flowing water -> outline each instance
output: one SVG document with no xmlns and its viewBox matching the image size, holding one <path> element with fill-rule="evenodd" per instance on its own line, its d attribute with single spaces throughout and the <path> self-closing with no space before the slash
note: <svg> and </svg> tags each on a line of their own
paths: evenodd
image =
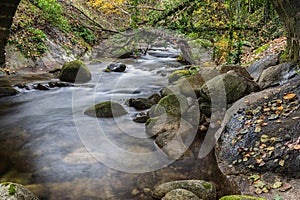
<svg viewBox="0 0 300 200">
<path fill-rule="evenodd" d="M 145 133 L 145 124 L 138 124 L 132 121 L 136 113 L 141 112 L 126 106 L 126 99 L 137 97 L 146 97 L 159 91 L 162 87 L 167 85 L 166 74 L 182 66 L 173 58 L 159 58 L 148 55 L 134 60 L 123 60 L 128 67 L 125 73 L 104 73 L 103 71 L 108 64 L 107 62 L 97 65 L 88 65 L 94 77 L 90 82 L 73 87 L 55 88 L 47 91 L 31 90 L 27 92 L 24 88 L 18 96 L 2 98 L 0 102 L 0 137 L 1 181 L 17 182 L 25 185 L 42 199 L 152 199 L 150 191 L 156 184 L 171 180 L 186 179 L 195 166 L 194 160 L 185 161 L 183 160 L 172 164 L 158 153 L 153 156 L 152 152 L 159 152 L 151 139 Z M 82 113 L 90 106 L 106 100 L 113 100 L 122 103 L 127 110 L 129 114 L 115 119 L 97 119 L 86 116 Z"/>
</svg>

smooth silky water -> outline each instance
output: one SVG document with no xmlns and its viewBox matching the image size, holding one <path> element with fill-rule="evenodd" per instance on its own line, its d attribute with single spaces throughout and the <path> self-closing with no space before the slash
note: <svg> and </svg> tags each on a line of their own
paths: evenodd
<svg viewBox="0 0 300 200">
<path fill-rule="evenodd" d="M 156 58 L 148 55 L 138 59 L 121 60 L 127 64 L 127 70 L 123 73 L 103 73 L 103 69 L 110 63 L 106 62 L 98 65 L 88 65 L 94 77 L 87 84 L 79 84 L 74 87 L 56 88 L 46 91 L 31 90 L 27 91 L 23 90 L 19 95 L 0 99 L 0 136 L 1 180 L 21 183 L 25 185 L 42 199 L 152 199 L 150 190 L 157 184 L 162 182 L 187 178 L 194 167 L 194 160 L 182 161 L 171 164 L 167 159 L 163 158 L 154 144 L 153 139 L 148 137 L 145 132 L 145 125 L 133 122 L 132 119 L 136 113 L 141 112 L 126 106 L 126 99 L 138 97 L 146 97 L 157 92 L 163 87 L 167 85 L 167 73 L 182 67 L 175 59 L 167 58 Z M 113 100 L 122 103 L 128 112 L 127 115 L 113 119 L 99 119 L 90 117 L 82 114 L 88 107 L 105 100 Z M 158 152 L 154 156 L 152 152 Z"/>
</svg>

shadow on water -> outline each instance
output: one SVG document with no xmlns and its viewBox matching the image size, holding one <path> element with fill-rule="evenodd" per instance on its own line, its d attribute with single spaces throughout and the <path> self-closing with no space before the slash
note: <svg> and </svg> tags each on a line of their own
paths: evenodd
<svg viewBox="0 0 300 200">
<path fill-rule="evenodd" d="M 130 200 L 139 199 L 152 199 L 151 191 L 155 185 L 169 181 L 184 179 L 202 179 L 220 182 L 224 182 L 225 187 L 220 189 L 222 193 L 227 193 L 231 190 L 216 166 L 213 153 L 209 157 L 199 161 L 194 158 L 185 159 L 151 172 L 139 173 L 129 173 L 115 170 L 103 164 L 99 159 L 108 159 L 116 151 L 99 140 L 99 132 L 87 123 L 84 126 L 86 134 L 90 134 L 90 141 L 103 150 L 96 155 L 91 154 L 81 140 L 82 133 L 79 134 L 76 126 L 76 121 L 92 120 L 97 122 L 105 132 L 105 136 L 119 148 L 131 152 L 139 153 L 152 151 L 155 149 L 152 139 L 147 137 L 144 125 L 135 124 L 131 119 L 131 115 L 138 111 L 126 108 L 131 113 L 121 118 L 116 127 L 114 121 L 109 119 L 103 120 L 91 118 L 82 114 L 86 108 L 98 102 L 113 99 L 124 103 L 124 100 L 133 97 L 146 97 L 157 92 L 162 87 L 167 85 L 166 74 L 181 66 L 174 59 L 162 58 L 155 60 L 149 56 L 143 59 L 134 61 L 126 60 L 128 67 L 126 73 L 115 73 L 103 74 L 105 64 L 89 66 L 93 74 L 92 82 L 76 87 L 56 88 L 49 91 L 37 91 L 23 92 L 17 96 L 0 99 L 0 165 L 1 181 L 17 182 L 25 185 L 42 199 L 126 199 Z M 194 144 L 196 150 L 199 145 L 200 137 Z M 127 159 L 122 162 L 133 162 Z"/>
</svg>

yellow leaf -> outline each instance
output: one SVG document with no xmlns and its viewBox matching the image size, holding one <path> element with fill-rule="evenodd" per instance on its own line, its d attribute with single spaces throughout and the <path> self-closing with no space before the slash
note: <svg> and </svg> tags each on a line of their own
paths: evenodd
<svg viewBox="0 0 300 200">
<path fill-rule="evenodd" d="M 289 100 L 295 98 L 297 95 L 293 93 L 290 93 L 288 94 L 283 97 L 285 100 Z"/>
<path fill-rule="evenodd" d="M 284 160 L 280 160 L 279 164 L 280 166 L 284 166 L 285 162 Z"/>
</svg>

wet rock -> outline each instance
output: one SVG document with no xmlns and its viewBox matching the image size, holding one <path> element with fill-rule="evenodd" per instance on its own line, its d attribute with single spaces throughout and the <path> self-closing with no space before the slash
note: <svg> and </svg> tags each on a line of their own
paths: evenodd
<svg viewBox="0 0 300 200">
<path fill-rule="evenodd" d="M 79 60 L 74 60 L 76 61 L 67 62 L 63 65 L 59 78 L 60 80 L 68 82 L 72 82 L 83 83 L 87 82 L 91 80 L 91 74 L 88 68 L 83 62 Z"/>
<path fill-rule="evenodd" d="M 19 94 L 19 91 L 18 91 L 12 87 L 0 87 L 0 97 L 9 96 L 13 96 Z"/>
<path fill-rule="evenodd" d="M 285 63 L 273 66 L 266 69 L 262 72 L 260 78 L 259 76 L 258 85 L 263 89 L 270 87 L 281 85 L 285 83 L 290 79 L 297 75 L 296 67 L 298 67 L 299 66 L 291 62 L 286 62 L 288 63 Z"/>
<path fill-rule="evenodd" d="M 151 95 L 147 98 L 149 99 L 155 104 L 156 104 L 160 101 L 161 97 L 159 94 L 154 94 L 152 95 Z"/>
<path fill-rule="evenodd" d="M 105 70 L 105 72 L 124 72 L 126 69 L 126 65 L 122 63 L 113 63 L 108 66 L 107 67 Z"/>
<path fill-rule="evenodd" d="M 141 123 L 146 123 L 149 118 L 149 116 L 145 113 L 138 113 L 133 120 L 134 122 Z"/>
<path fill-rule="evenodd" d="M 153 196 L 157 198 L 161 198 L 171 191 L 177 189 L 182 189 L 187 190 L 193 193 L 198 197 L 201 199 L 206 200 L 212 200 L 216 199 L 216 189 L 213 183 L 204 181 L 202 180 L 182 180 L 180 181 L 176 181 L 164 183 L 156 187 L 155 188 L 153 192 Z"/>
<path fill-rule="evenodd" d="M 19 199 L 26 200 L 38 200 L 38 198 L 31 193 L 28 189 L 23 186 L 19 184 L 7 182 L 0 184 L 0 199 L 3 200 L 21 200 Z"/>
<path fill-rule="evenodd" d="M 128 100 L 128 103 L 130 107 L 133 107 L 138 110 L 143 110 L 148 109 L 156 103 L 151 100 L 152 99 L 146 98 L 132 98 Z"/>
<path fill-rule="evenodd" d="M 185 96 L 179 95 L 171 94 L 167 96 L 162 98 L 155 107 L 153 115 L 155 116 L 164 115 L 162 114 L 173 115 L 179 117 L 188 110 L 189 106 L 189 104 Z"/>
<path fill-rule="evenodd" d="M 221 198 L 219 199 L 221 200 L 266 200 L 265 198 L 261 198 L 252 196 L 240 195 L 227 195 L 229 196 L 225 196 Z"/>
<path fill-rule="evenodd" d="M 212 97 L 214 100 L 223 99 L 226 95 L 227 104 L 230 104 L 250 93 L 253 92 L 259 91 L 259 86 L 254 82 L 239 75 L 233 71 L 230 71 L 226 73 L 218 76 L 210 80 L 203 85 L 201 89 L 201 96 L 206 102 L 210 102 Z"/>
<path fill-rule="evenodd" d="M 83 113 L 89 116 L 101 118 L 105 118 L 116 117 L 121 116 L 127 114 L 127 112 L 123 107 L 123 106 L 116 102 L 108 101 L 94 105 L 96 106 L 92 106 Z"/>
<path fill-rule="evenodd" d="M 49 87 L 43 84 L 40 83 L 36 85 L 35 84 L 34 89 L 41 90 L 49 90 Z"/>
<path fill-rule="evenodd" d="M 200 200 L 200 198 L 198 196 L 191 192 L 187 190 L 183 189 L 174 189 L 176 190 L 172 190 L 165 195 L 162 199 L 163 200 L 176 200 L 174 199 L 179 200 Z"/>
<path fill-rule="evenodd" d="M 271 55 L 264 58 L 256 62 L 249 66 L 247 70 L 249 73 L 254 79 L 256 81 L 258 80 L 262 72 L 266 69 L 270 67 L 278 64 L 279 62 L 279 55 L 277 54 L 275 55 Z"/>
<path fill-rule="evenodd" d="M 253 80 L 252 76 L 250 75 L 246 69 L 246 68 L 243 67 L 239 65 L 225 65 L 221 66 L 220 70 L 219 70 L 221 74 L 227 73 L 228 72 L 232 70 L 244 77 L 250 79 L 248 80 Z"/>
</svg>

